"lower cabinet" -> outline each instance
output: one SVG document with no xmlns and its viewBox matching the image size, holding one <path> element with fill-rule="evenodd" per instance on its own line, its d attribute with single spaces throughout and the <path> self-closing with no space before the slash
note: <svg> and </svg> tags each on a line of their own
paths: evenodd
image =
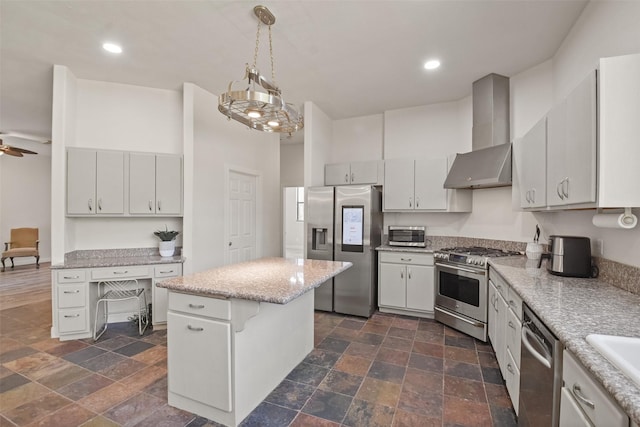
<svg viewBox="0 0 640 427">
<path fill-rule="evenodd" d="M 168 292 L 166 288 L 161 288 L 156 286 L 156 282 L 173 277 L 177 277 L 182 275 L 182 264 L 174 264 L 158 265 L 154 268 L 153 291 L 152 318 L 154 325 L 166 323 L 167 321 L 168 299 Z"/>
<path fill-rule="evenodd" d="M 560 425 L 564 427 L 587 427 L 592 426 L 627 427 L 629 423 L 629 418 L 602 387 L 591 376 L 588 372 L 570 352 L 566 350 L 563 353 L 563 385 L 561 394 L 560 415 Z"/>
<path fill-rule="evenodd" d="M 522 301 L 520 297 L 507 282 L 492 269 L 490 269 L 489 278 L 488 334 L 496 355 L 498 363 L 516 414 L 518 413 L 519 397 L 520 375 L 521 334 L 522 322 Z"/>
<path fill-rule="evenodd" d="M 378 274 L 378 304 L 381 312 L 403 313 L 423 317 L 432 317 L 434 308 L 434 278 L 433 255 L 428 253 L 406 252 L 387 252 L 381 251 L 379 255 Z"/>
</svg>

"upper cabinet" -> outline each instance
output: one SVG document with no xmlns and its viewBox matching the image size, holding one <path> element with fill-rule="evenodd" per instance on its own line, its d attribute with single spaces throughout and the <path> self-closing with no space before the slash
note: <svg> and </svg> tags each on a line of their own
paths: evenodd
<svg viewBox="0 0 640 427">
<path fill-rule="evenodd" d="M 137 215 L 180 215 L 182 211 L 182 156 L 174 155 L 143 153 L 131 153 L 129 163 L 129 213 Z"/>
<path fill-rule="evenodd" d="M 544 117 L 522 138 L 514 142 L 514 158 L 518 165 L 517 172 L 518 172 L 520 193 L 520 206 L 523 208 L 537 208 L 546 206 L 546 157 L 547 135 L 547 118 Z"/>
<path fill-rule="evenodd" d="M 548 122 L 547 165 L 547 206 L 560 206 L 587 203 L 592 203 L 596 201 L 596 172 L 597 142 L 596 124 L 597 120 L 596 85 L 596 72 L 592 71 L 569 95 L 565 100 L 550 111 L 547 117 Z"/>
<path fill-rule="evenodd" d="M 67 154 L 67 214 L 72 215 L 116 215 L 124 213 L 124 153 L 115 151 L 103 151 L 79 149 L 68 149 Z"/>
<path fill-rule="evenodd" d="M 182 216 L 182 156 L 169 154 L 137 153 L 76 148 L 68 148 L 67 153 L 67 216 L 101 215 L 120 216 L 136 215 L 157 216 Z"/>
<path fill-rule="evenodd" d="M 471 190 L 447 190 L 442 187 L 448 171 L 448 162 L 446 158 L 435 158 L 433 159 L 391 159 L 384 162 L 385 168 L 383 192 L 383 211 L 431 211 L 454 212 L 471 212 Z"/>
<path fill-rule="evenodd" d="M 600 59 L 598 70 L 590 73 L 561 103 L 557 105 L 516 144 L 514 161 L 518 172 L 521 207 L 534 210 L 633 207 L 640 207 L 640 192 L 635 188 L 640 180 L 640 170 L 637 166 L 637 160 L 640 156 L 640 146 L 637 142 L 640 129 L 640 54 Z M 546 118 L 546 134 L 542 127 Z M 541 171 L 546 171 L 544 183 Z"/>
<path fill-rule="evenodd" d="M 325 164 L 325 185 L 330 186 L 341 185 L 372 184 L 370 185 L 382 184 L 383 176 L 383 172 L 382 161 L 368 161 L 366 162 L 358 162 L 331 164 Z"/>
</svg>

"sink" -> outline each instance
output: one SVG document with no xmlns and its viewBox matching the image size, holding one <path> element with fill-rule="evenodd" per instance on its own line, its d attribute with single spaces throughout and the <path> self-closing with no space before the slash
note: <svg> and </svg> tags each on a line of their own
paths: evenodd
<svg viewBox="0 0 640 427">
<path fill-rule="evenodd" d="M 640 338 L 627 337 L 610 335 L 591 334 L 586 337 L 586 341 L 634 382 L 640 387 Z"/>
</svg>

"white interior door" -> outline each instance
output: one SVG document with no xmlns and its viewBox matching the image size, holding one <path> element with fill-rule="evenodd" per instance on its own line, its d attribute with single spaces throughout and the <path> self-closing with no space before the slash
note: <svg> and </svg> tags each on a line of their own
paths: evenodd
<svg viewBox="0 0 640 427">
<path fill-rule="evenodd" d="M 227 234 L 229 238 L 227 245 L 227 263 L 230 264 L 252 260 L 256 258 L 256 176 L 233 171 L 229 171 L 229 186 L 228 190 L 229 198 L 228 204 L 229 210 L 227 217 Z"/>
</svg>

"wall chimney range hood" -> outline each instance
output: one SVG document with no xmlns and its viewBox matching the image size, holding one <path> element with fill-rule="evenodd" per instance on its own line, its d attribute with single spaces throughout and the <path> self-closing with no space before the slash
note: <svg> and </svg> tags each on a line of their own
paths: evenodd
<svg viewBox="0 0 640 427">
<path fill-rule="evenodd" d="M 472 152 L 457 154 L 453 164 L 445 181 L 444 188 L 459 189 L 489 188 L 494 187 L 508 186 L 512 185 L 510 132 L 509 123 L 509 78 L 496 74 L 489 74 L 473 83 L 472 92 L 473 114 L 472 145 Z"/>
</svg>

